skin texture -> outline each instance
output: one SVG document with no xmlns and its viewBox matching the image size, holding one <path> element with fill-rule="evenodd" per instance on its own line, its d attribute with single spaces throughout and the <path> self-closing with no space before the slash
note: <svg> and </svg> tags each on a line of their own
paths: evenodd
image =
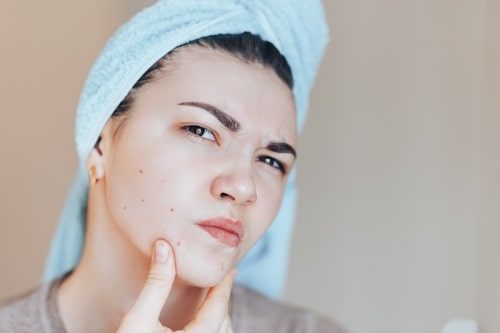
<svg viewBox="0 0 500 333">
<path fill-rule="evenodd" d="M 198 308 L 214 294 L 221 293 L 225 301 L 202 307 L 208 313 L 226 313 L 215 326 L 230 331 L 227 307 L 233 268 L 269 227 L 279 209 L 288 175 L 295 161 L 293 149 L 297 144 L 295 105 L 291 91 L 272 71 L 257 64 L 248 64 L 226 53 L 195 46 L 177 51 L 168 67 L 151 82 L 140 88 L 130 111 L 126 116 L 111 119 L 103 130 L 99 144 L 90 154 L 87 167 L 93 180 L 90 185 L 86 242 L 82 259 L 72 275 L 63 283 L 58 298 L 63 321 L 70 331 L 115 331 L 131 308 L 137 314 L 153 312 L 162 324 L 173 329 L 181 329 L 200 316 Z M 222 218 L 242 226 L 243 234 L 229 245 L 217 239 L 199 226 L 200 222 Z M 154 245 L 158 238 L 166 242 L 172 263 L 159 278 L 150 264 Z M 165 292 L 157 294 L 155 303 L 138 301 L 152 281 L 163 283 Z M 202 316 L 205 323 L 210 320 L 210 315 Z M 219 332 L 214 328 L 206 332 Z"/>
</svg>

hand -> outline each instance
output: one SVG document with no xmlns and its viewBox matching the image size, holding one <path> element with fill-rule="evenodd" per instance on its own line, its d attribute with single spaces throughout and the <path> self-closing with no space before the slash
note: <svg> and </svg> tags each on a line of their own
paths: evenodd
<svg viewBox="0 0 500 333">
<path fill-rule="evenodd" d="M 160 313 L 169 295 L 176 273 L 173 254 L 170 246 L 165 240 L 156 240 L 150 270 L 145 284 L 141 292 L 129 311 L 125 314 L 117 333 L 136 333 L 140 332 L 149 333 L 153 332 L 170 333 L 174 331 L 164 326 L 159 321 Z M 219 285 L 211 288 L 193 321 L 182 330 L 175 332 L 196 333 L 233 333 L 228 311 L 228 304 L 232 286 L 236 271 L 234 270 L 225 276 Z"/>
</svg>

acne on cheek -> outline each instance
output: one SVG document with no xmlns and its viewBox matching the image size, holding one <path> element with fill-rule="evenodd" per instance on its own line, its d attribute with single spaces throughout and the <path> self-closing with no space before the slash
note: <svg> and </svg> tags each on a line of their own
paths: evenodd
<svg viewBox="0 0 500 333">
<path fill-rule="evenodd" d="M 138 172 L 140 174 L 144 174 L 144 170 L 143 169 L 139 169 Z M 144 203 L 145 201 L 145 199 L 143 198 L 140 199 L 141 203 Z M 165 183 L 165 179 L 161 179 L 161 183 L 163 184 Z M 170 212 L 174 213 L 174 208 L 170 208 Z M 125 210 L 127 210 L 127 207 L 125 206 L 122 208 Z"/>
<path fill-rule="evenodd" d="M 143 169 L 139 169 L 138 172 L 139 174 L 143 174 Z M 145 201 L 145 199 L 143 198 L 141 198 L 141 203 L 144 203 Z"/>
<path fill-rule="evenodd" d="M 172 207 L 169 209 L 170 213 L 174 213 L 175 211 L 176 210 Z M 143 169 L 139 169 L 138 172 L 139 174 L 143 174 L 144 173 Z M 176 246 L 180 246 L 181 244 L 180 240 L 175 243 Z M 125 211 L 129 208 L 127 206 L 123 206 L 123 210 Z M 145 199 L 143 198 L 140 199 L 141 203 L 145 203 Z M 165 179 L 161 179 L 161 183 L 163 184 L 165 183 Z"/>
</svg>

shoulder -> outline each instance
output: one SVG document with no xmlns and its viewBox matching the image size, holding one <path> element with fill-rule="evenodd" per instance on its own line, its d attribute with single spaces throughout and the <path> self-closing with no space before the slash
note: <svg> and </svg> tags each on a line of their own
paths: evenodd
<svg viewBox="0 0 500 333">
<path fill-rule="evenodd" d="M 270 299 L 258 293 L 236 284 L 232 293 L 231 316 L 235 332 L 247 332 L 300 333 L 347 333 L 343 328 L 329 319 L 313 312 Z"/>
<path fill-rule="evenodd" d="M 12 300 L 0 304 L 0 332 L 53 332 L 53 324 L 51 321 L 51 311 L 57 306 L 54 294 L 54 290 L 57 286 L 57 281 L 44 284 L 38 287 L 38 288 Z"/>
<path fill-rule="evenodd" d="M 0 331 L 24 332 L 35 331 L 42 331 L 38 321 L 39 313 L 39 305 L 40 299 L 45 292 L 46 286 L 42 285 L 37 289 L 32 291 L 17 298 L 6 302 L 0 305 Z"/>
</svg>

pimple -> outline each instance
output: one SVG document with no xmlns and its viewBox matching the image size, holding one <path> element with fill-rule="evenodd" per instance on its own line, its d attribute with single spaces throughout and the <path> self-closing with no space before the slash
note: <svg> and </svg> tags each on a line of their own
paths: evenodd
<svg viewBox="0 0 500 333">
<path fill-rule="evenodd" d="M 174 208 L 170 208 L 170 212 L 174 212 Z"/>
<path fill-rule="evenodd" d="M 178 240 L 176 243 L 177 246 L 180 246 L 181 244 L 180 240 L 179 242 Z"/>
<path fill-rule="evenodd" d="M 141 170 L 140 168 L 139 173 L 142 174 L 143 172 L 142 168 Z"/>
</svg>

